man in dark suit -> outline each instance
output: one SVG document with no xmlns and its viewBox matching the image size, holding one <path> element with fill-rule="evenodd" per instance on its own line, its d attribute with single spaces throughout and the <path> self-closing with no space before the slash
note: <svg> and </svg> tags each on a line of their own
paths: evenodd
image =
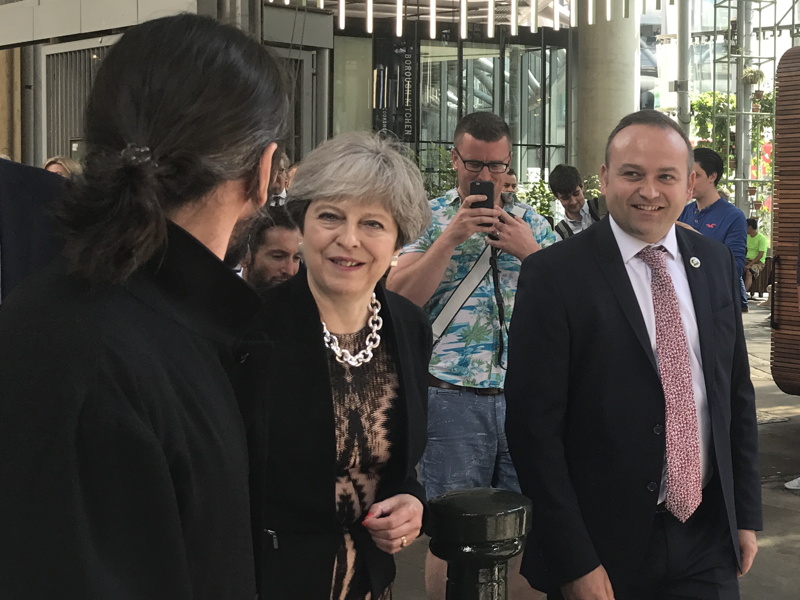
<svg viewBox="0 0 800 600">
<path fill-rule="evenodd" d="M 46 264 L 60 251 L 62 244 L 59 238 L 54 235 L 54 223 L 48 212 L 48 205 L 63 193 L 64 178 L 44 170 L 0 159 L 0 299 L 4 298 L 27 275 Z"/>
<path fill-rule="evenodd" d="M 523 265 L 511 328 L 506 392 L 508 400 L 507 435 L 523 492 L 533 500 L 533 526 L 520 570 L 534 587 L 547 591 L 552 599 L 738 598 L 737 574 L 748 572 L 757 550 L 755 531 L 762 528 L 755 405 L 740 315 L 738 271 L 730 253 L 724 245 L 673 225 L 691 195 L 694 181 L 691 146 L 685 135 L 671 119 L 654 111 L 641 111 L 625 117 L 610 135 L 600 179 L 611 216 L 581 234 L 527 258 Z"/>
</svg>

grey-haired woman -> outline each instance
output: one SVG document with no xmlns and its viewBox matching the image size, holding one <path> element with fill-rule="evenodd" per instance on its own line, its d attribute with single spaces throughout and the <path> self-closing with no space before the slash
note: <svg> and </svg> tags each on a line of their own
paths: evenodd
<svg viewBox="0 0 800 600">
<path fill-rule="evenodd" d="M 380 282 L 397 251 L 427 225 L 430 214 L 419 170 L 392 142 L 370 133 L 346 133 L 324 143 L 303 159 L 288 194 L 287 208 L 302 230 L 305 269 L 289 281 L 265 293 L 267 308 L 267 331 L 274 348 L 265 365 L 267 383 L 264 398 L 267 426 L 250 432 L 254 439 L 253 470 L 266 475 L 263 487 L 254 490 L 253 509 L 261 535 L 262 594 L 270 599 L 305 598 L 357 599 L 386 598 L 395 573 L 392 555 L 409 545 L 419 535 L 425 507 L 425 494 L 415 475 L 415 466 L 425 445 L 427 367 L 431 343 L 430 326 L 420 309 L 404 298 L 385 290 Z"/>
</svg>

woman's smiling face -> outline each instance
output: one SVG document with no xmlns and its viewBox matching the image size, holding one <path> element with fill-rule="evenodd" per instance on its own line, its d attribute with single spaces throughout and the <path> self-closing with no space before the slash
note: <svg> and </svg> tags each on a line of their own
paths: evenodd
<svg viewBox="0 0 800 600">
<path fill-rule="evenodd" d="M 398 234 L 397 224 L 388 209 L 380 201 L 344 200 L 320 200 L 311 202 L 305 215 L 303 237 L 303 256 L 312 290 L 330 298 L 348 298 L 354 301 L 371 296 L 376 284 L 389 268 L 397 248 Z"/>
</svg>

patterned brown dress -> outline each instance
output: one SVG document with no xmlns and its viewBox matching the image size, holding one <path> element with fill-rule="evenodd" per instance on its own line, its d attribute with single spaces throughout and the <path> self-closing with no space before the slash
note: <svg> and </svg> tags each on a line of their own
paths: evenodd
<svg viewBox="0 0 800 600">
<path fill-rule="evenodd" d="M 328 358 L 333 396 L 336 436 L 336 472 L 335 499 L 338 518 L 344 529 L 363 519 L 374 502 L 382 471 L 386 466 L 392 454 L 396 404 L 399 386 L 397 373 L 385 343 L 381 343 L 370 362 L 357 367 L 339 364 L 331 351 Z M 349 533 L 345 533 L 335 561 L 332 584 L 331 600 L 372 600 L 365 567 Z M 369 326 L 354 334 L 335 334 L 341 347 L 355 353 L 366 346 Z M 389 588 L 379 600 L 387 600 L 392 596 Z"/>
</svg>

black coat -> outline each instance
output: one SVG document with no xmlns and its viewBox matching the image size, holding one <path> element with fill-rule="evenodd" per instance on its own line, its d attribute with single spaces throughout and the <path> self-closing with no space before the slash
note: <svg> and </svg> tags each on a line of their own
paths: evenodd
<svg viewBox="0 0 800 600">
<path fill-rule="evenodd" d="M 0 542 L 0 598 L 131 599 L 143 600 L 220 599 L 253 600 L 255 585 L 249 514 L 247 454 L 244 425 L 229 377 L 238 340 L 261 305 L 260 298 L 191 235 L 170 225 L 168 248 L 162 259 L 136 273 L 125 286 L 104 286 L 91 292 L 83 281 L 67 275 L 61 259 L 21 285 L 0 309 Z"/>
<path fill-rule="evenodd" d="M 44 170 L 0 159 L 0 298 L 5 298 L 16 285 L 31 273 L 49 263 L 58 253 L 63 245 L 61 239 L 54 234 L 56 224 L 49 212 L 49 205 L 63 194 L 65 178 Z"/>
<path fill-rule="evenodd" d="M 603 564 L 615 589 L 622 591 L 638 572 L 653 524 L 664 458 L 664 397 L 648 333 L 608 218 L 576 236 L 531 256 L 523 263 L 510 335 L 508 375 L 506 381 L 508 442 L 523 492 L 533 500 L 533 527 L 520 570 L 538 590 L 551 591 Z M 737 530 L 762 528 L 754 390 L 751 382 L 740 313 L 738 273 L 729 250 L 718 242 L 678 227 L 676 232 L 696 315 L 713 441 L 712 466 L 720 481 L 730 533 L 732 554 L 739 551 Z"/>
<path fill-rule="evenodd" d="M 335 515 L 335 432 L 332 393 L 319 313 L 308 286 L 305 270 L 287 282 L 265 293 L 266 330 L 273 348 L 265 362 L 266 392 L 260 406 L 268 411 L 257 416 L 250 428 L 252 452 L 253 501 L 257 548 L 261 548 L 261 596 L 269 600 L 328 598 L 330 593 L 335 555 L 343 536 Z M 424 492 L 414 470 L 426 443 L 427 369 L 432 344 L 430 327 L 422 311 L 410 302 L 380 286 L 375 290 L 383 307 L 381 313 L 384 323 L 380 334 L 394 361 L 400 381 L 399 399 L 406 443 L 395 449 L 378 487 L 376 502 L 399 493 L 413 494 L 426 505 Z M 392 582 L 395 572 L 393 558 L 376 547 L 366 530 L 359 525 L 349 530 L 368 560 L 374 598 Z M 274 538 L 266 530 L 275 531 Z"/>
</svg>

